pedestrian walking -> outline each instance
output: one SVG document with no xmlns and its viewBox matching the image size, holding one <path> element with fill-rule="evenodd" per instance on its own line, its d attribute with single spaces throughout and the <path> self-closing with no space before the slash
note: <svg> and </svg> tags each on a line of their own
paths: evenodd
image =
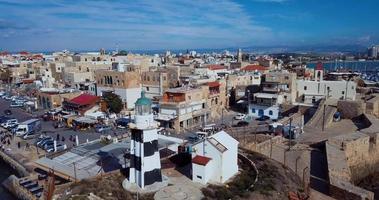
<svg viewBox="0 0 379 200">
<path fill-rule="evenodd" d="M 20 141 L 19 143 L 18 141 L 18 149 L 20 149 L 21 145 Z"/>
<path fill-rule="evenodd" d="M 63 135 L 62 137 L 62 142 L 66 141 L 65 140 L 65 137 Z"/>
<path fill-rule="evenodd" d="M 59 132 L 56 136 L 56 140 L 59 141 L 60 140 L 60 136 Z"/>
<path fill-rule="evenodd" d="M 10 141 L 9 138 L 7 142 L 8 146 L 10 145 Z"/>
</svg>

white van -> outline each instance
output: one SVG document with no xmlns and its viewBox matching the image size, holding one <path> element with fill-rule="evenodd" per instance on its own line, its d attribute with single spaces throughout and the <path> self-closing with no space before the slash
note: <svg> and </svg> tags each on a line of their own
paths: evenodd
<svg viewBox="0 0 379 200">
<path fill-rule="evenodd" d="M 7 128 L 15 125 L 18 124 L 18 120 L 16 119 L 9 119 L 0 125 L 3 126 L 1 127 Z"/>
</svg>

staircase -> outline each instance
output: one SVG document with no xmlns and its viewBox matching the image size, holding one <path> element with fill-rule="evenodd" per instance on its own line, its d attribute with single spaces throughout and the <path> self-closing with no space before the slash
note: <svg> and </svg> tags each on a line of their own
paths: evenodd
<svg viewBox="0 0 379 200">
<path fill-rule="evenodd" d="M 326 100 L 323 99 L 320 103 L 317 110 L 313 116 L 306 125 L 306 128 L 317 129 L 319 130 L 322 129 L 323 124 L 323 120 L 324 122 L 325 128 L 329 127 L 331 124 L 332 123 L 334 114 L 337 112 L 337 108 L 334 101 Z M 324 106 L 325 108 L 325 115 L 324 113 Z"/>
</svg>

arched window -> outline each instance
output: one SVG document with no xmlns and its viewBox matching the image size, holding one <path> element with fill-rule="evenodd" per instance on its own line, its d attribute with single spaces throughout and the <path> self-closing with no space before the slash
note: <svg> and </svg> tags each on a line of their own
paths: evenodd
<svg viewBox="0 0 379 200">
<path fill-rule="evenodd" d="M 271 110 L 269 110 L 269 115 L 273 115 L 273 111 Z"/>
</svg>

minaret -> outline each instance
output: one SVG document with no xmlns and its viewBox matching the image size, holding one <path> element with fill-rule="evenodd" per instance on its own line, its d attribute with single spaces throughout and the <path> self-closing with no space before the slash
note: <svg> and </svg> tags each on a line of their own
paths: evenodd
<svg viewBox="0 0 379 200">
<path fill-rule="evenodd" d="M 152 104 L 151 100 L 145 97 L 144 91 L 141 92 L 141 98 L 138 99 L 135 104 L 135 123 L 132 123 L 128 126 L 131 130 L 130 155 L 130 166 L 129 183 L 136 183 L 140 188 L 144 189 L 146 185 L 150 185 L 156 182 L 162 182 L 161 168 L 160 157 L 158 149 L 158 135 L 157 131 L 158 123 L 153 119 L 153 115 L 151 109 Z"/>
</svg>

